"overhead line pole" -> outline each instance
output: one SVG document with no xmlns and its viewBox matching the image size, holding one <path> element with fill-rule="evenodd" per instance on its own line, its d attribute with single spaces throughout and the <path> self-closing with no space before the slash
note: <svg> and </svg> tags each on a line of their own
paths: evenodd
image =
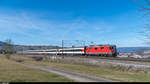
<svg viewBox="0 0 150 84">
<path fill-rule="evenodd" d="M 62 55 L 64 59 L 63 51 L 64 45 L 64 40 L 62 40 Z"/>
</svg>

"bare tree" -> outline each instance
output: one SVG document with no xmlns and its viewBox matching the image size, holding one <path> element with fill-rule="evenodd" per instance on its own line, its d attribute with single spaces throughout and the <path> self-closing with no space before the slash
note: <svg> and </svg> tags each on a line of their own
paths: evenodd
<svg viewBox="0 0 150 84">
<path fill-rule="evenodd" d="M 2 47 L 2 48 L 4 51 L 4 53 L 7 59 L 10 59 L 10 56 L 14 53 L 14 49 L 13 44 L 11 39 L 7 39 Z"/>
</svg>

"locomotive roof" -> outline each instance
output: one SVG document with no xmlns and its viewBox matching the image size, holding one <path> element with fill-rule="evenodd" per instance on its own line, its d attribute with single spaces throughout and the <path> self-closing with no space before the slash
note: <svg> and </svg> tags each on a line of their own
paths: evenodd
<svg viewBox="0 0 150 84">
<path fill-rule="evenodd" d="M 84 47 L 79 47 L 81 48 L 63 48 L 64 51 L 65 50 L 70 50 L 75 49 L 73 50 L 78 49 L 84 49 Z M 58 49 L 61 50 L 62 50 L 62 49 Z"/>
<path fill-rule="evenodd" d="M 28 51 L 48 51 L 59 50 L 57 49 L 42 49 L 38 50 L 25 50 Z M 61 47 L 60 49 L 62 49 Z M 64 49 L 66 49 L 65 47 Z M 68 49 L 68 48 L 67 47 L 67 49 Z"/>
<path fill-rule="evenodd" d="M 44 50 L 25 50 L 28 52 L 41 51 L 49 51 L 58 50 L 62 50 L 63 49 L 46 49 Z M 80 47 L 76 48 L 63 48 L 64 51 L 65 50 L 70 50 L 75 49 L 73 50 L 78 49 L 84 49 L 84 47 Z"/>
<path fill-rule="evenodd" d="M 93 47 L 104 46 L 116 46 L 116 45 L 104 44 L 102 45 L 91 45 L 88 47 Z"/>
</svg>

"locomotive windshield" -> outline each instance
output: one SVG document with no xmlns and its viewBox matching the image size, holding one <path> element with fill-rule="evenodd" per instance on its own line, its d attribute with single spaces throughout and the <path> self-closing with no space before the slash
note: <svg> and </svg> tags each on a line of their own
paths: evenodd
<svg viewBox="0 0 150 84">
<path fill-rule="evenodd" d="M 111 50 L 116 48 L 114 47 L 116 46 L 111 46 L 110 48 Z"/>
</svg>

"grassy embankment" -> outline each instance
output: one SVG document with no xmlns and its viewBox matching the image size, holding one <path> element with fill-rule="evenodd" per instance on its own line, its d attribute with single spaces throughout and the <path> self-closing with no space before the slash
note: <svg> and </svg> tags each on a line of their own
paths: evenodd
<svg viewBox="0 0 150 84">
<path fill-rule="evenodd" d="M 71 82 L 72 80 L 62 77 L 63 76 L 56 75 L 52 73 L 47 72 L 35 69 L 30 68 L 23 65 L 19 63 L 15 62 L 11 60 L 7 60 L 3 55 L 0 55 L 0 82 L 69 82 L 69 81 Z M 24 58 L 27 60 L 28 60 L 28 58 Z M 32 60 L 33 59 L 29 60 L 32 61 Z M 18 58 L 21 59 L 23 58 Z M 15 59 L 15 56 L 14 57 Z"/>
<path fill-rule="evenodd" d="M 71 62 L 56 60 L 45 60 L 38 62 L 30 58 L 22 56 L 13 56 L 14 59 L 20 59 L 24 60 L 23 63 L 27 64 L 38 65 L 43 66 L 56 68 L 65 70 L 77 72 L 86 74 L 93 75 L 99 77 L 101 77 L 109 79 L 122 81 L 129 82 L 146 82 L 146 81 L 150 82 L 150 75 L 144 73 L 136 72 L 130 72 L 122 69 L 122 67 L 108 67 L 101 65 L 103 66 L 96 66 L 87 64 L 75 63 L 72 61 Z"/>
</svg>

